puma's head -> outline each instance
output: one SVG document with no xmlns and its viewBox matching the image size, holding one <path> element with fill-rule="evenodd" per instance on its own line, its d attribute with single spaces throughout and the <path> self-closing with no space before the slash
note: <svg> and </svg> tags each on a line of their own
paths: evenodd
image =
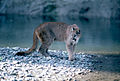
<svg viewBox="0 0 120 81">
<path fill-rule="evenodd" d="M 70 24 L 70 28 L 71 32 L 70 30 L 71 36 L 71 41 L 73 44 L 77 44 L 81 35 L 81 33 L 79 27 L 75 24 L 71 25 Z"/>
</svg>

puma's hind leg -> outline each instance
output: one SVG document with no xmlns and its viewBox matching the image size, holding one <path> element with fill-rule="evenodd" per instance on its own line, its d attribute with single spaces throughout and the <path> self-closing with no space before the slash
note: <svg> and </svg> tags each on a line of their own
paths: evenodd
<svg viewBox="0 0 120 81">
<path fill-rule="evenodd" d="M 49 47 L 53 42 L 54 41 L 54 37 L 49 33 L 43 32 L 41 32 L 39 37 L 40 39 L 41 45 L 38 51 L 39 52 L 45 56 L 48 56 L 49 55 L 48 51 Z"/>
<path fill-rule="evenodd" d="M 48 56 L 48 51 L 47 53 L 48 48 L 49 47 L 45 45 L 47 44 L 42 43 L 38 51 L 43 55 L 46 56 Z"/>
<path fill-rule="evenodd" d="M 50 39 L 50 40 L 42 42 L 42 43 L 39 49 L 39 52 L 45 56 L 49 56 L 48 50 L 50 45 L 52 44 L 53 40 L 54 39 Z"/>
</svg>

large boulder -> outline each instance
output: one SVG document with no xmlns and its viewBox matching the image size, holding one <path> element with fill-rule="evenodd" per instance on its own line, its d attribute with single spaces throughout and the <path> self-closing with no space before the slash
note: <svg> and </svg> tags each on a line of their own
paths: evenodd
<svg viewBox="0 0 120 81">
<path fill-rule="evenodd" d="M 31 15 L 52 15 L 56 16 L 61 15 L 65 15 L 70 16 L 75 15 L 91 17 L 96 17 L 113 18 L 120 18 L 120 0 L 1 0 L 0 3 L 0 13 L 7 14 L 14 14 Z"/>
</svg>

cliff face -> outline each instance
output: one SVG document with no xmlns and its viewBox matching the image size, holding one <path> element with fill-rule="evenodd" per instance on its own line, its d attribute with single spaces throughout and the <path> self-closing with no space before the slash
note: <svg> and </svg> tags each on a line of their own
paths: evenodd
<svg viewBox="0 0 120 81">
<path fill-rule="evenodd" d="M 114 18 L 120 18 L 120 0 L 73 0 L 75 1 L 71 0 L 1 0 L 0 3 L 0 13 L 7 14 L 20 14 L 27 15 L 25 14 L 32 15 L 57 15 L 55 16 L 60 15 L 66 15 L 70 16 L 75 15 L 84 16 L 93 17 L 97 17 Z"/>
</svg>

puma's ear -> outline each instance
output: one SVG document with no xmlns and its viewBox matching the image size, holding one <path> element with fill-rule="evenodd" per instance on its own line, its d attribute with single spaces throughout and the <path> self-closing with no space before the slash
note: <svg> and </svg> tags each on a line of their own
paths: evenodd
<svg viewBox="0 0 120 81">
<path fill-rule="evenodd" d="M 76 27 L 78 25 L 74 24 L 72 25 Z"/>
</svg>

